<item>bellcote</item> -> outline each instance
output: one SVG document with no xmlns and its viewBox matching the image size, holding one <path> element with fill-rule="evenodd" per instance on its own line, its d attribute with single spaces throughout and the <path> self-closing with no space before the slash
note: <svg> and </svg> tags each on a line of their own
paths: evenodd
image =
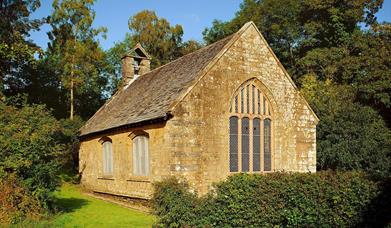
<svg viewBox="0 0 391 228">
<path fill-rule="evenodd" d="M 122 78 L 124 86 L 128 85 L 140 76 L 150 71 L 150 62 L 151 58 L 150 56 L 141 45 L 140 43 L 137 43 L 136 46 L 127 53 L 121 58 L 122 64 Z"/>
</svg>

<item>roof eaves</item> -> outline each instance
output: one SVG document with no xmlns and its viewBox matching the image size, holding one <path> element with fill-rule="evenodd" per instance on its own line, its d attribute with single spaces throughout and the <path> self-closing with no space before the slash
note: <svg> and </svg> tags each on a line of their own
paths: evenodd
<svg viewBox="0 0 391 228">
<path fill-rule="evenodd" d="M 97 135 L 105 134 L 110 132 L 117 131 L 122 129 L 126 129 L 149 124 L 152 124 L 164 122 L 171 118 L 172 118 L 172 113 L 168 112 L 163 115 L 152 118 L 150 118 L 142 120 L 135 122 L 124 124 L 108 128 L 90 132 L 83 134 L 79 134 L 78 139 L 82 140 L 89 137 L 93 137 Z"/>
</svg>

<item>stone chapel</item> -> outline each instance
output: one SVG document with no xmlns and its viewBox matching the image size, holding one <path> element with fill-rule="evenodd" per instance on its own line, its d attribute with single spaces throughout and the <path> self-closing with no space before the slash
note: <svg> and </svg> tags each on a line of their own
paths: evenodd
<svg viewBox="0 0 391 228">
<path fill-rule="evenodd" d="M 239 172 L 254 173 L 265 173 L 279 171 L 316 172 L 316 128 L 318 118 L 306 101 L 253 22 L 248 22 L 236 33 L 158 68 L 150 70 L 150 56 L 139 44 L 122 58 L 123 85 L 86 123 L 80 130 L 80 169 L 82 185 L 95 192 L 149 200 L 153 192 L 152 183 L 173 175 L 185 178 L 193 189 L 201 195 L 207 193 L 213 183 L 224 179 L 228 176 Z"/>
</svg>

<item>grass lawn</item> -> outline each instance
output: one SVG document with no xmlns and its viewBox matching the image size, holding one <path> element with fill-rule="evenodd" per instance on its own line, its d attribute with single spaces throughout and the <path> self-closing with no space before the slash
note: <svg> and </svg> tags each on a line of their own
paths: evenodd
<svg viewBox="0 0 391 228">
<path fill-rule="evenodd" d="M 130 209 L 108 202 L 84 195 L 83 195 L 76 185 L 64 184 L 56 195 L 58 199 L 58 205 L 61 210 L 60 214 L 56 216 L 48 221 L 43 221 L 35 225 L 37 227 L 151 227 L 154 221 L 154 216 L 135 210 Z"/>
</svg>

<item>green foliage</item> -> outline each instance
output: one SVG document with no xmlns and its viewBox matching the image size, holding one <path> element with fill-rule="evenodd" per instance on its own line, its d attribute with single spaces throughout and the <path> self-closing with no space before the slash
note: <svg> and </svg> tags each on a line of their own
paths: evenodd
<svg viewBox="0 0 391 228">
<path fill-rule="evenodd" d="M 182 42 L 183 31 L 182 26 L 178 25 L 172 26 L 170 24 L 167 20 L 163 18 L 159 18 L 153 11 L 144 10 L 136 14 L 129 19 L 129 28 L 131 32 L 131 36 L 134 43 L 140 43 L 147 51 L 152 57 L 151 64 L 152 68 L 162 65 L 171 61 L 175 58 L 179 56 L 180 51 L 179 50 L 180 43 Z"/>
<path fill-rule="evenodd" d="M 41 216 L 43 211 L 40 203 L 35 197 L 31 196 L 30 192 L 23 187 L 17 178 L 13 175 L 9 175 L 0 179 L 0 225 L 3 224 L 17 223 L 25 219 L 34 220 L 39 219 Z"/>
<path fill-rule="evenodd" d="M 302 79 L 302 92 L 321 119 L 317 127 L 317 159 L 318 169 L 362 170 L 379 177 L 386 177 L 391 175 L 391 132 L 387 127 L 384 121 L 378 113 L 368 106 L 364 106 L 354 101 L 352 87 L 337 85 L 329 80 L 322 82 L 318 81 L 314 75 L 308 75 Z"/>
<path fill-rule="evenodd" d="M 29 18 L 30 14 L 36 10 L 41 5 L 39 0 L 22 1 L 20 0 L 3 0 L 0 4 L 0 84 L 0 96 L 4 91 L 4 90 L 17 75 L 20 70 L 27 66 L 35 63 L 34 54 L 39 53 L 40 49 L 34 45 L 31 41 L 27 40 L 28 35 L 31 30 L 37 30 L 42 23 L 42 20 L 38 19 L 32 20 Z"/>
<path fill-rule="evenodd" d="M 80 144 L 79 140 L 77 136 L 80 129 L 84 123 L 84 122 L 80 117 L 76 116 L 73 120 L 68 119 L 64 119 L 60 120 L 61 130 L 61 136 L 57 141 L 65 146 L 61 159 L 63 171 L 67 172 L 71 174 L 77 174 L 78 172 L 79 158 L 78 153 L 79 155 L 79 148 Z"/>
<path fill-rule="evenodd" d="M 159 217 L 159 224 L 170 224 L 171 227 L 183 227 L 189 224 L 188 221 L 193 221 L 197 220 L 196 214 L 193 213 L 194 207 L 197 201 L 196 194 L 188 192 L 189 188 L 186 182 L 184 181 L 179 182 L 175 177 L 171 177 L 162 182 L 158 182 L 154 184 L 155 193 L 153 197 L 152 201 L 154 205 L 155 212 Z"/>
<path fill-rule="evenodd" d="M 39 200 L 45 208 L 50 208 L 51 205 L 52 193 L 58 185 L 58 179 L 57 175 L 59 167 L 59 163 L 58 158 L 63 148 L 56 140 L 61 129 L 57 120 L 41 105 L 26 105 L 22 103 L 18 103 L 19 108 L 0 102 L 0 178 L 13 174 L 18 178 L 23 186 L 35 197 Z"/>
<path fill-rule="evenodd" d="M 303 77 L 307 74 L 315 74 L 319 81 L 331 80 L 335 83 L 342 85 L 347 85 L 352 86 L 351 95 L 362 104 L 369 105 L 379 111 L 382 116 L 389 121 L 391 120 L 391 77 L 388 76 L 391 74 L 391 69 L 386 66 L 390 65 L 390 58 L 388 57 L 391 53 L 391 32 L 389 25 L 379 25 L 366 32 L 356 32 L 352 35 L 351 40 L 341 47 L 323 48 L 316 48 L 309 51 L 306 56 L 298 60 L 297 72 Z"/>
<path fill-rule="evenodd" d="M 217 20 L 215 19 L 212 23 L 212 27 L 210 28 L 205 28 L 203 32 L 204 40 L 209 44 L 213 43 L 235 32 L 236 31 L 230 27 L 232 26 L 229 26 L 229 22 L 222 22 L 221 20 Z"/>
<path fill-rule="evenodd" d="M 171 179 L 157 184 L 153 202 L 155 211 L 159 218 L 158 225 L 170 227 L 298 227 L 346 227 L 376 225 L 378 226 L 385 225 L 390 222 L 387 212 L 391 208 L 390 194 L 382 183 L 373 182 L 361 173 L 351 172 L 338 172 L 324 171 L 316 174 L 284 173 L 276 173 L 264 175 L 254 175 L 242 174 L 231 176 L 225 181 L 216 184 L 214 191 L 203 197 L 197 199 L 195 194 L 189 193 L 189 187 L 185 184 Z"/>
</svg>

